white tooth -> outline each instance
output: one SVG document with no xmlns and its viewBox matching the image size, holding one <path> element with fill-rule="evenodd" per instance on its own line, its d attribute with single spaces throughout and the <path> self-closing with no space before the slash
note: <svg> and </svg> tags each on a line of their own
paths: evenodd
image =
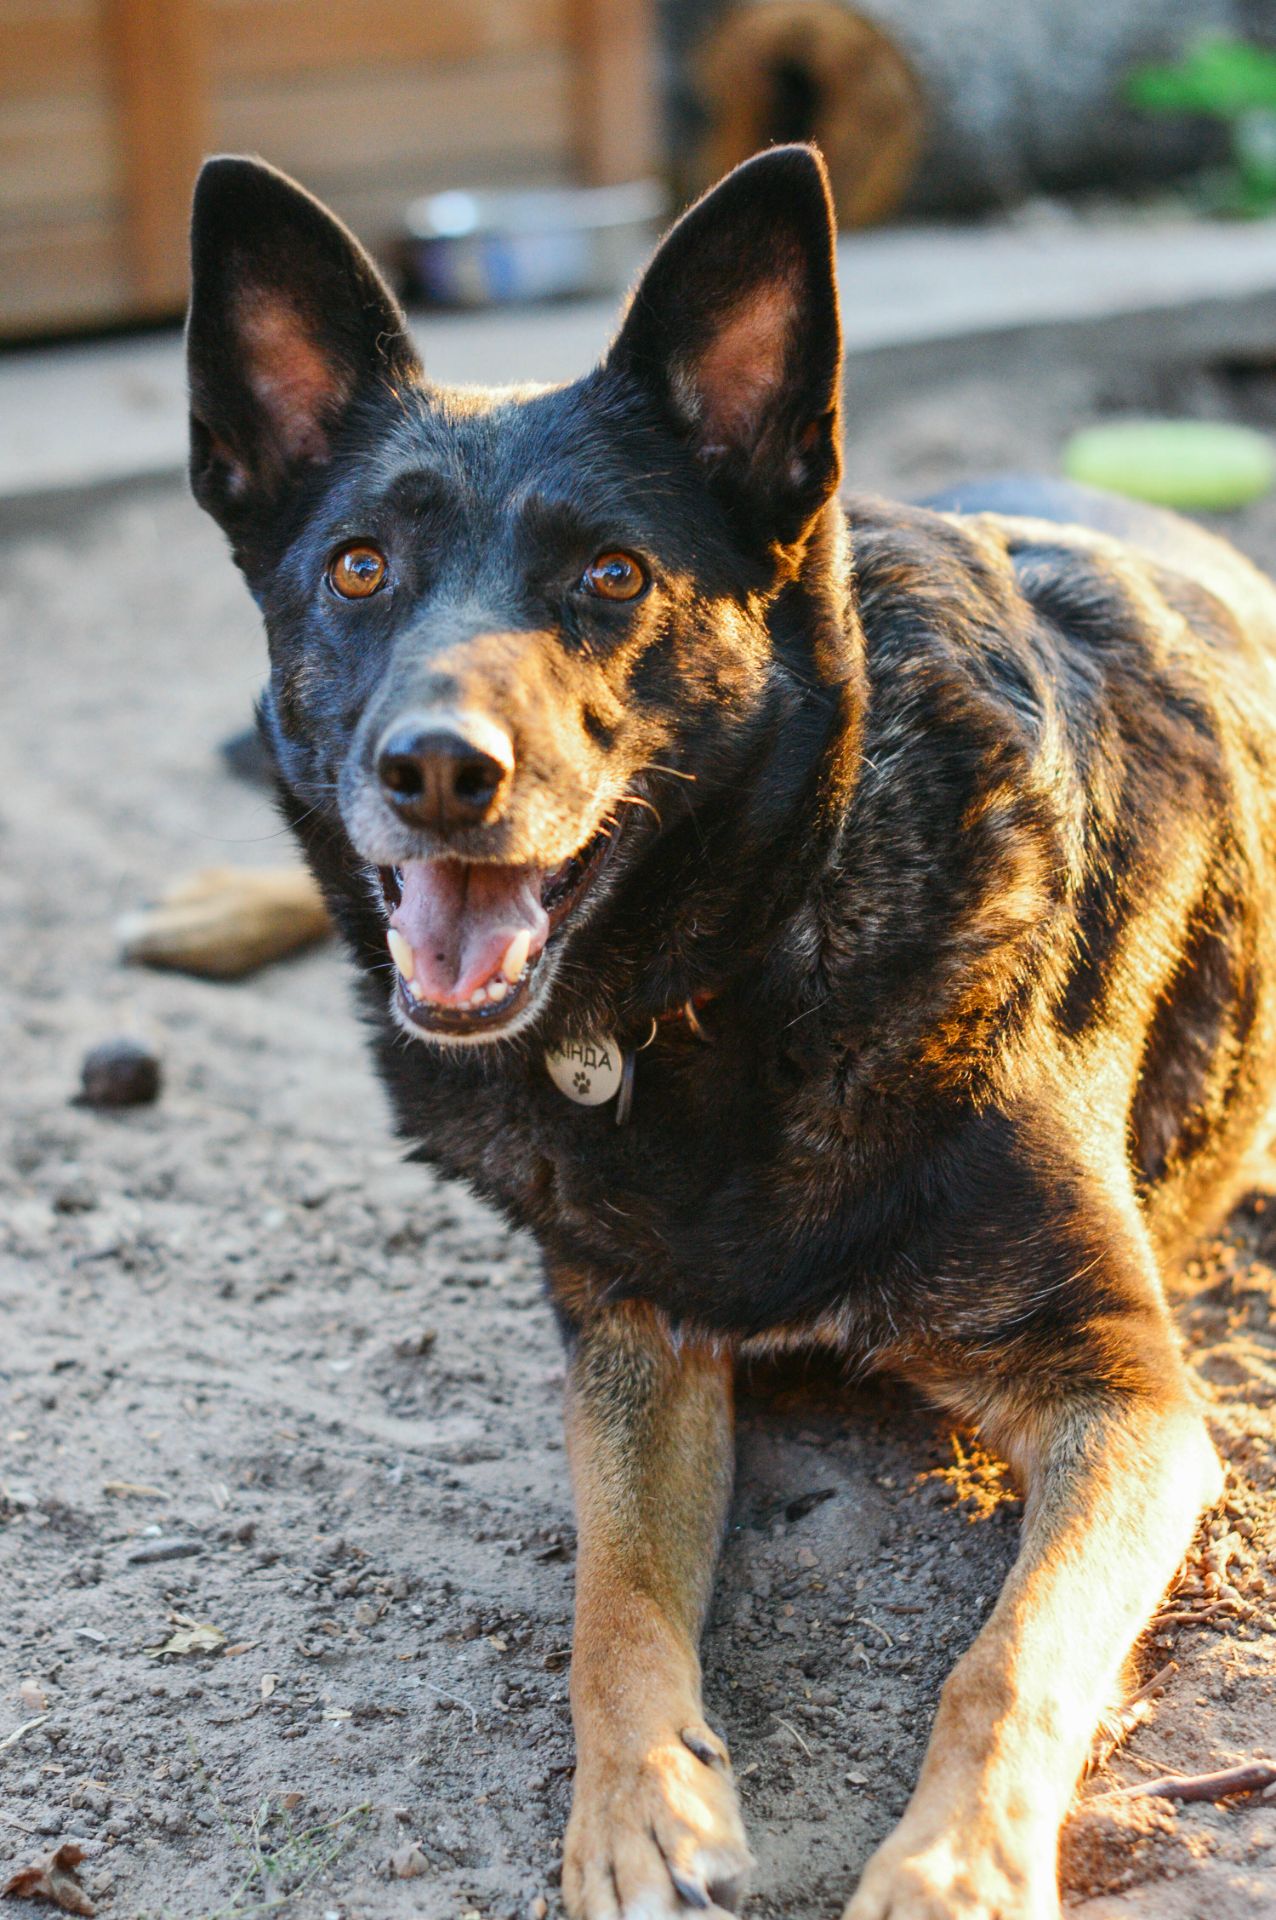
<svg viewBox="0 0 1276 1920">
<path fill-rule="evenodd" d="M 423 990 L 414 979 L 406 982 L 409 992 L 414 1000 L 420 1003 L 426 998 Z"/>
<path fill-rule="evenodd" d="M 391 927 L 387 934 L 387 943 L 390 954 L 398 970 L 406 982 L 410 982 L 414 979 L 415 966 L 412 946 L 398 929 Z"/>
<path fill-rule="evenodd" d="M 510 989 L 509 984 L 503 980 L 489 984 L 487 991 L 489 1002 L 497 1003 L 503 1000 L 508 996 Z"/>
<path fill-rule="evenodd" d="M 486 1004 L 488 996 L 486 985 L 476 989 L 470 997 L 469 1003 L 471 1007 L 478 1007 Z"/>
<path fill-rule="evenodd" d="M 506 949 L 501 964 L 501 971 L 506 981 L 512 984 L 517 983 L 526 968 L 530 949 L 530 932 L 525 928 L 514 935 Z"/>
</svg>

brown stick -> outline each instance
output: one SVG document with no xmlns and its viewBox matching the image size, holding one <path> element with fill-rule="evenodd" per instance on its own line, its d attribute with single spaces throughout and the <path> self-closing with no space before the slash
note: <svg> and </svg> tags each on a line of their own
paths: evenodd
<svg viewBox="0 0 1276 1920">
<path fill-rule="evenodd" d="M 1175 1673 L 1179 1670 L 1177 1662 L 1171 1660 L 1150 1677 L 1141 1687 L 1131 1694 L 1124 1704 L 1126 1709 L 1142 1702 L 1162 1690 Z"/>
<path fill-rule="evenodd" d="M 1229 1612 L 1236 1613 L 1243 1611 L 1243 1606 L 1231 1600 L 1220 1600 L 1200 1609 L 1188 1611 L 1169 1611 L 1157 1615 L 1152 1623 L 1153 1630 L 1169 1625 L 1199 1624 L 1214 1620 L 1221 1613 Z"/>
<path fill-rule="evenodd" d="M 1158 1797 L 1180 1801 L 1216 1801 L 1235 1795 L 1255 1793 L 1276 1784 L 1276 1764 L 1262 1762 L 1251 1762 L 1233 1768 L 1205 1774 L 1178 1777 L 1167 1776 L 1115 1790 L 1095 1797 L 1096 1801 L 1143 1797 Z"/>
</svg>

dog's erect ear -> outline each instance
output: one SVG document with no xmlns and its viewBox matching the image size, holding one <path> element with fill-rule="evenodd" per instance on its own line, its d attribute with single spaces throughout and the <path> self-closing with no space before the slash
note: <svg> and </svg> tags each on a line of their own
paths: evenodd
<svg viewBox="0 0 1276 1920">
<path fill-rule="evenodd" d="M 662 244 L 634 296 L 606 367 L 638 381 L 690 442 L 717 486 L 744 508 L 753 529 L 768 541 L 790 544 L 835 489 L 840 475 L 839 413 L 841 340 L 835 271 L 835 223 L 825 168 L 816 151 L 806 145 L 770 149 L 739 166 L 685 214 Z"/>
<path fill-rule="evenodd" d="M 357 398 L 379 387 L 392 389 L 421 374 L 402 311 L 367 254 L 340 222 L 297 184 L 259 160 L 224 155 L 205 162 L 196 187 L 192 221 L 192 289 L 187 335 L 191 412 L 191 482 L 199 503 L 232 530 L 271 505 L 301 470 L 327 460 L 336 430 Z"/>
</svg>

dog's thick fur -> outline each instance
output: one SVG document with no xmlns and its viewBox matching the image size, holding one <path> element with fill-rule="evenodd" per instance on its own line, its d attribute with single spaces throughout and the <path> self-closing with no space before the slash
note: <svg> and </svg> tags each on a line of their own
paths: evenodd
<svg viewBox="0 0 1276 1920">
<path fill-rule="evenodd" d="M 985 1431 L 1027 1489 L 1020 1556 L 995 1610 L 943 1690 L 928 1758 L 903 1822 L 864 1869 L 851 1920 L 1042 1920 L 1057 1914 L 1056 1837 L 1098 1714 L 1217 1486 L 1218 1469 L 1166 1315 L 1161 1267 L 1229 1201 L 1268 1119 L 1276 1025 L 1268 942 L 1276 851 L 1276 592 L 1225 545 L 1170 517 L 1028 482 L 932 510 L 838 498 L 840 351 L 829 202 L 818 158 L 795 147 L 752 160 L 688 213 L 657 253 L 603 365 L 561 391 L 446 392 L 427 382 L 392 298 L 353 239 L 300 189 L 253 161 L 212 161 L 197 190 L 190 334 L 194 489 L 223 526 L 267 622 L 273 667 L 262 714 L 285 806 L 359 968 L 381 1071 L 418 1156 L 466 1180 L 537 1236 L 570 1354 L 567 1420 L 581 1538 L 572 1694 L 579 1760 L 562 1887 L 575 1920 L 635 1920 L 737 1901 L 750 1866 L 725 1749 L 703 1720 L 696 1646 L 730 1485 L 732 1360 L 740 1351 L 813 1341 L 906 1376 Z M 379 870 L 434 858 L 552 870 L 602 827 L 614 827 L 605 860 L 543 954 L 524 1007 L 489 1038 L 423 1034 L 388 967 Z M 400 713 L 460 708 L 495 719 L 514 743 L 513 779 L 490 819 L 458 830 L 406 822 L 377 782 L 374 745 Z M 638 1050 L 631 1123 L 565 1098 L 545 1071 L 546 1047 L 601 1033 Z M 387 555 L 385 588 L 342 603 L 324 583 L 334 549 L 358 537 Z M 637 557 L 650 584 L 621 605 L 584 590 L 591 560 L 616 548 Z"/>
</svg>

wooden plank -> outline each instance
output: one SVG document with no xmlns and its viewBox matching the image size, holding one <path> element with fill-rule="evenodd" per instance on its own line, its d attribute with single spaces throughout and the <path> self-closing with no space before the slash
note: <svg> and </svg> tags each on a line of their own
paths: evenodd
<svg viewBox="0 0 1276 1920">
<path fill-rule="evenodd" d="M 659 153 L 654 24 L 651 0 L 569 0 L 574 60 L 575 155 L 581 180 L 591 184 L 611 184 L 646 177 L 659 170 Z"/>
<path fill-rule="evenodd" d="M 8 223 L 0 228 L 0 336 L 11 339 L 112 321 L 128 310 L 130 298 L 121 221 L 103 218 L 17 228 Z"/>
<path fill-rule="evenodd" d="M 202 0 L 103 0 L 106 37 L 116 90 L 127 215 L 128 252 L 134 311 L 152 313 L 176 311 L 184 302 L 187 281 L 186 238 L 190 191 L 207 140 Z"/>
<path fill-rule="evenodd" d="M 432 187 L 464 185 L 481 172 L 484 180 L 493 178 L 490 156 L 499 155 L 507 167 L 505 179 L 563 177 L 571 145 L 570 75 L 565 54 L 549 48 L 526 58 L 414 69 L 392 75 L 314 76 L 285 85 L 272 84 L 233 89 L 214 101 L 212 134 L 216 145 L 229 150 L 258 152 L 328 199 L 356 190 L 393 190 L 401 203 Z"/>
<path fill-rule="evenodd" d="M 113 124 L 106 104 L 84 95 L 53 96 L 42 99 L 12 100 L 0 104 L 0 217 L 21 223 L 63 213 L 73 216 L 100 210 L 117 198 L 119 174 Z"/>
<path fill-rule="evenodd" d="M 35 95 L 93 90 L 100 78 L 102 51 L 96 0 L 0 0 L 0 102 Z"/>
<path fill-rule="evenodd" d="M 345 69 L 343 78 L 352 79 L 371 70 L 435 61 L 526 54 L 566 42 L 564 0 L 325 0 L 318 7 L 313 0 L 208 0 L 209 56 L 217 81 L 278 77 Z"/>
</svg>

